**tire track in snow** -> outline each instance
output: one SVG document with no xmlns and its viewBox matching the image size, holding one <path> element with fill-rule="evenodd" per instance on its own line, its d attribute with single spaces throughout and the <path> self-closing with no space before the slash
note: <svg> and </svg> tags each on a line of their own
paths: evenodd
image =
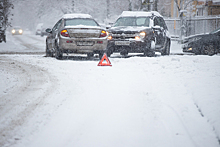
<svg viewBox="0 0 220 147">
<path fill-rule="evenodd" d="M 36 38 L 30 35 L 24 35 L 20 36 L 14 36 L 15 39 L 20 42 L 20 44 L 26 47 L 27 49 L 26 48 L 25 52 L 38 52 L 45 53 L 45 42 L 43 42 L 43 40 Z M 28 41 L 29 40 L 31 41 Z"/>
<path fill-rule="evenodd" d="M 56 83 L 56 78 L 52 76 L 45 70 L 39 67 L 13 60 L 9 58 L 1 56 L 0 61 L 1 62 L 0 67 L 4 69 L 12 74 L 17 78 L 16 85 L 10 90 L 0 98 L 0 119 L 1 117 L 0 124 L 0 146 L 3 147 L 10 146 L 15 143 L 22 138 L 20 131 L 24 126 L 24 125 L 32 115 L 37 108 L 39 109 L 45 105 L 46 101 L 53 91 L 57 88 Z M 33 127 L 31 131 L 34 131 L 35 127 Z"/>
</svg>

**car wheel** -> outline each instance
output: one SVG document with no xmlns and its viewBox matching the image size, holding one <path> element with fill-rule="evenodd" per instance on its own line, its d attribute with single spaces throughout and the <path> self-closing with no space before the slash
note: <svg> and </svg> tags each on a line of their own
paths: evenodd
<svg viewBox="0 0 220 147">
<path fill-rule="evenodd" d="M 59 48 L 58 44 L 57 46 L 56 44 L 55 54 L 55 58 L 58 59 L 62 59 L 63 55 L 63 54 Z"/>
<path fill-rule="evenodd" d="M 144 56 L 150 57 L 154 57 L 155 55 L 155 50 L 154 52 L 155 48 L 155 42 L 153 41 L 151 41 L 151 43 L 150 47 L 148 46 L 147 45 L 144 51 Z"/>
<path fill-rule="evenodd" d="M 161 53 L 161 55 L 169 55 L 170 53 L 170 44 L 169 40 L 166 44 L 165 48 Z"/>
<path fill-rule="evenodd" d="M 106 52 L 107 56 L 108 57 L 112 56 L 110 55 L 113 54 L 114 47 L 109 47 L 111 48 L 108 48 Z"/>
<path fill-rule="evenodd" d="M 125 56 L 129 55 L 128 54 L 128 51 L 126 50 L 122 50 L 120 53 L 120 55 Z"/>
<path fill-rule="evenodd" d="M 154 57 L 155 55 L 155 51 L 145 51 L 144 54 L 144 56 L 150 57 Z"/>
<path fill-rule="evenodd" d="M 203 51 L 201 51 L 203 55 L 207 55 L 211 56 L 215 54 L 215 49 L 213 44 L 208 44 L 210 45 L 203 45 L 202 50 Z"/>
<path fill-rule="evenodd" d="M 88 58 L 92 58 L 94 55 L 94 53 L 87 53 L 87 56 Z"/>
<path fill-rule="evenodd" d="M 53 56 L 51 51 L 49 50 L 48 45 L 46 42 L 46 57 L 52 57 Z"/>
</svg>

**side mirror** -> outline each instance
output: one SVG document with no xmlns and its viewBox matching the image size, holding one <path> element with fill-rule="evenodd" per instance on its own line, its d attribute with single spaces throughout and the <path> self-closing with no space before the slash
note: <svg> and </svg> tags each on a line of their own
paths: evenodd
<svg viewBox="0 0 220 147">
<path fill-rule="evenodd" d="M 45 31 L 48 33 L 52 33 L 52 30 L 49 28 L 48 27 Z"/>
</svg>

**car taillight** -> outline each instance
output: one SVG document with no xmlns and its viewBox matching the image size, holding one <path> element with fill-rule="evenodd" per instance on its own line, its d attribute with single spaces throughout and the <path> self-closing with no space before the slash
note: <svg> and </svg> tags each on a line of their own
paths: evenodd
<svg viewBox="0 0 220 147">
<path fill-rule="evenodd" d="M 107 32 L 103 30 L 102 30 L 100 35 L 100 39 L 102 37 L 106 37 L 107 36 Z"/>
<path fill-rule="evenodd" d="M 68 30 L 62 30 L 61 33 L 62 36 L 66 37 L 70 37 L 67 31 Z"/>
</svg>

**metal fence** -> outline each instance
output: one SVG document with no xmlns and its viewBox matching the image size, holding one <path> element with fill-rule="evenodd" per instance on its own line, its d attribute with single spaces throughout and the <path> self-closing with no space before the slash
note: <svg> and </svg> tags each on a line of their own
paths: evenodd
<svg viewBox="0 0 220 147">
<path fill-rule="evenodd" d="M 186 18 L 184 21 L 182 26 L 184 31 L 183 31 L 184 36 L 188 36 L 197 34 L 208 33 L 220 27 L 220 16 L 216 16 L 214 17 L 200 17 Z M 178 18 L 170 19 L 172 18 L 166 18 L 165 21 L 169 30 L 170 33 L 172 37 L 177 38 L 180 36 L 180 27 L 181 27 L 180 23 L 180 19 Z"/>
</svg>

